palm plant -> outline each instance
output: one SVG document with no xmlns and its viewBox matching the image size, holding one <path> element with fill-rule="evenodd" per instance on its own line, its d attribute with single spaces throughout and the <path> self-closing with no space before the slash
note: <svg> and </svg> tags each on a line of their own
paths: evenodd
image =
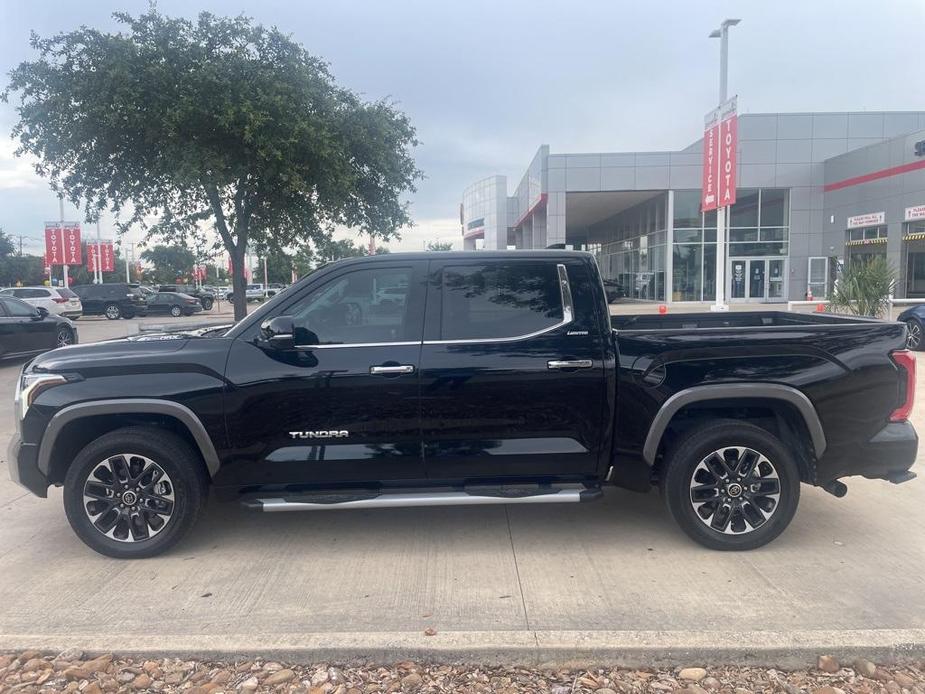
<svg viewBox="0 0 925 694">
<path fill-rule="evenodd" d="M 857 259 L 846 264 L 839 279 L 836 283 L 829 302 L 832 309 L 836 312 L 848 313 L 861 316 L 880 317 L 885 314 L 889 306 L 889 301 L 896 279 L 895 270 L 887 261 L 885 257 L 876 256 L 868 260 Z"/>
</svg>

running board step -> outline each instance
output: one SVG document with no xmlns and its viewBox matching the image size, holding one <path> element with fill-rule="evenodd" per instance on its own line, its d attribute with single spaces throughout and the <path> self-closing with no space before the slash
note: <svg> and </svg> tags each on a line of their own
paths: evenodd
<svg viewBox="0 0 925 694">
<path fill-rule="evenodd" d="M 578 484 L 570 485 L 475 486 L 452 490 L 354 491 L 317 492 L 292 494 L 281 496 L 263 496 L 242 501 L 245 506 L 267 512 L 381 508 L 395 508 L 440 506 L 559 503 L 575 503 L 596 500 L 602 496 L 601 487 Z"/>
</svg>

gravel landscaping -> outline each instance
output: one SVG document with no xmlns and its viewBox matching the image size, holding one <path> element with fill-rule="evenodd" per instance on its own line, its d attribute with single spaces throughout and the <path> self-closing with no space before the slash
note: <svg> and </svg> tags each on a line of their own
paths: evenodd
<svg viewBox="0 0 925 694">
<path fill-rule="evenodd" d="M 53 656 L 33 650 L 0 655 L 0 692 L 79 692 L 86 693 L 147 691 L 216 694 L 223 692 L 304 692 L 308 694 L 364 694 L 374 692 L 460 692 L 517 694 L 530 692 L 620 694 L 665 694 L 677 692 L 688 694 L 782 692 L 786 694 L 876 694 L 925 694 L 925 664 L 881 667 L 861 658 L 843 664 L 829 656 L 820 656 L 815 669 L 791 671 L 751 667 L 688 667 L 673 669 L 643 669 L 543 670 L 530 668 L 427 665 L 403 662 L 387 666 L 337 667 L 320 664 L 306 665 L 250 660 L 231 663 L 161 659 L 118 658 L 108 654 L 91 658 L 74 649 Z"/>
</svg>

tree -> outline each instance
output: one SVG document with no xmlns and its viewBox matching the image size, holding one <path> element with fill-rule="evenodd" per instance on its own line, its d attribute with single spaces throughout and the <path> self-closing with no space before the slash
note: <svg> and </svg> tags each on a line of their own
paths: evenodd
<svg viewBox="0 0 925 694">
<path fill-rule="evenodd" d="M 3 99 L 19 94 L 18 119 L 12 134 L 20 140 L 18 152 L 37 156 L 36 170 L 74 202 L 83 201 L 90 219 L 107 207 L 117 214 L 122 231 L 134 224 L 163 239 L 181 243 L 210 222 L 232 259 L 236 320 L 245 316 L 244 259 L 250 243 L 285 248 L 328 239 L 336 224 L 387 240 L 411 222 L 403 196 L 421 176 L 409 152 L 417 143 L 410 120 L 389 101 L 368 102 L 336 84 L 326 64 L 275 28 L 265 28 L 244 17 L 222 18 L 203 12 L 196 21 L 166 17 L 153 8 L 136 18 L 120 12 L 113 16 L 126 30 L 113 34 L 86 27 L 47 38 L 33 36 L 30 43 L 40 56 L 13 69 Z"/>
<path fill-rule="evenodd" d="M 15 253 L 15 247 L 11 237 L 0 227 L 0 258 L 11 256 Z"/>
<path fill-rule="evenodd" d="M 325 239 L 313 245 L 302 246 L 293 259 L 296 271 L 300 277 L 308 274 L 315 269 L 326 263 L 331 262 L 345 258 L 358 257 L 369 255 L 367 247 L 361 244 L 356 244 L 348 239 L 337 240 Z M 388 249 L 377 249 L 375 253 L 388 252 Z"/>
<path fill-rule="evenodd" d="M 831 295 L 830 304 L 835 311 L 870 317 L 882 317 L 889 307 L 889 296 L 895 284 L 896 276 L 893 268 L 883 256 L 876 256 L 868 260 L 857 258 L 845 265 Z"/>
<path fill-rule="evenodd" d="M 449 251 L 453 250 L 453 244 L 450 242 L 430 241 L 432 242 L 428 242 L 426 250 L 429 251 Z"/>
<path fill-rule="evenodd" d="M 171 284 L 181 281 L 191 281 L 193 268 L 196 260 L 194 253 L 185 247 L 173 245 L 169 246 L 160 244 L 145 250 L 140 254 L 140 258 L 153 266 L 151 270 L 145 272 L 145 278 L 156 284 Z"/>
</svg>

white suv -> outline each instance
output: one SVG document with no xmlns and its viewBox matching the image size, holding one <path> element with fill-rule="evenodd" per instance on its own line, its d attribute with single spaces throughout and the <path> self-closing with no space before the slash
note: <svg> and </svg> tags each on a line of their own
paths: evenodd
<svg viewBox="0 0 925 694">
<path fill-rule="evenodd" d="M 14 296 L 33 306 L 45 308 L 49 313 L 56 314 L 74 320 L 80 318 L 83 313 L 82 303 L 77 295 L 68 288 L 57 287 L 32 286 L 34 287 L 12 287 L 0 291 L 0 295 Z"/>
</svg>

